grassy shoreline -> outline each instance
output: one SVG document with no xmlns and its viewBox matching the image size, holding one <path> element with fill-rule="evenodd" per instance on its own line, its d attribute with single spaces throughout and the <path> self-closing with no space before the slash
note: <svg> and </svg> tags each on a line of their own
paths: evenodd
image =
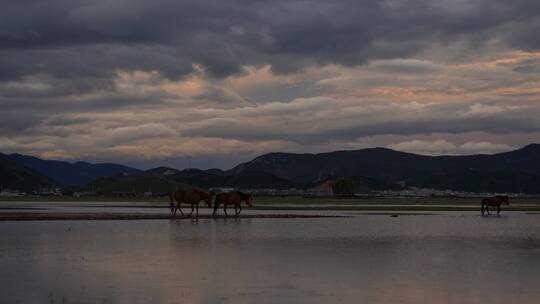
<svg viewBox="0 0 540 304">
<path fill-rule="evenodd" d="M 437 197 L 421 198 L 396 198 L 382 197 L 360 198 L 310 198 L 295 196 L 278 197 L 274 196 L 259 196 L 254 199 L 254 210 L 315 211 L 429 211 L 479 211 L 480 205 L 480 198 Z M 139 197 L 132 198 L 104 197 L 86 197 L 78 198 L 64 196 L 66 197 L 19 197 L 11 198 L 1 197 L 0 202 L 31 202 L 36 204 L 49 202 L 84 203 L 93 204 L 86 207 L 133 207 L 137 208 L 146 207 L 152 208 L 159 207 L 168 207 L 168 197 L 153 197 L 149 198 Z M 512 198 L 509 206 L 503 206 L 503 211 L 517 211 L 532 212 L 540 211 L 540 198 Z M 203 208 L 207 206 L 200 204 Z"/>
<path fill-rule="evenodd" d="M 225 219 L 237 220 L 242 219 L 285 219 L 308 218 L 337 218 L 345 216 L 331 215 L 316 215 L 294 214 L 263 214 L 239 215 L 239 217 L 219 215 L 215 217 L 209 214 L 201 214 L 198 218 L 194 216 L 172 216 L 169 214 L 152 214 L 130 213 L 63 213 L 17 212 L 12 212 L 8 213 L 0 213 L 0 222 L 7 221 L 44 221 L 85 220 L 91 221 L 100 220 L 174 220 Z"/>
<path fill-rule="evenodd" d="M 379 205 L 384 204 L 393 205 L 480 205 L 481 198 L 436 197 L 370 197 L 362 198 L 316 197 L 286 196 L 257 196 L 253 199 L 257 205 L 304 205 L 308 206 L 327 205 Z M 169 201 L 168 197 L 119 197 L 101 196 L 83 197 L 61 196 L 44 196 L 40 197 L 34 196 L 27 196 L 23 197 L 0 197 L 0 202 L 15 202 L 19 201 L 26 202 L 98 202 L 116 203 L 120 202 L 155 203 L 164 203 Z M 540 205 L 540 197 L 536 198 L 511 198 L 510 204 L 536 204 Z"/>
</svg>

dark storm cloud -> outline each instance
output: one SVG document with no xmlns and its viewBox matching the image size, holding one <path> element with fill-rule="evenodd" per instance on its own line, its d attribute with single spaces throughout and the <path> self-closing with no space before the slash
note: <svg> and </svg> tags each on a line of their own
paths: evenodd
<svg viewBox="0 0 540 304">
<path fill-rule="evenodd" d="M 96 44 L 40 48 L 18 49 L 9 48 L 0 50 L 0 80 L 17 80 L 24 76 L 35 74 L 43 74 L 66 79 L 77 79 L 87 82 L 89 78 L 108 79 L 113 78 L 118 70 L 136 70 L 159 71 L 166 77 L 173 79 L 193 71 L 191 62 L 186 61 L 185 57 L 179 56 L 174 48 L 157 45 L 141 45 L 133 46 L 115 43 L 113 44 Z"/>
<path fill-rule="evenodd" d="M 443 134 L 446 139 L 472 132 L 501 135 L 496 141 L 510 133 L 533 139 L 540 131 L 537 81 L 540 52 L 522 52 L 540 50 L 540 2 L 531 0 L 342 0 L 211 1 L 151 0 L 5 0 L 0 2 L 0 112 L 3 118 L 0 127 L 0 149 L 15 152 L 35 153 L 49 157 L 79 158 L 86 156 L 121 159 L 184 157 L 200 155 L 239 155 L 305 147 L 327 147 L 328 142 L 337 141 L 335 149 L 353 147 L 359 137 L 369 146 L 371 137 L 395 137 L 406 141 L 408 147 L 429 145 L 427 134 Z M 470 137 L 466 141 L 483 143 L 472 147 L 485 149 L 484 139 Z M 436 142 L 438 149 L 450 146 Z M 384 144 L 397 143 L 389 139 Z"/>
<path fill-rule="evenodd" d="M 91 122 L 91 119 L 87 118 L 82 118 L 62 117 L 54 117 L 48 120 L 48 125 L 53 126 L 68 126 L 82 124 Z"/>
<path fill-rule="evenodd" d="M 310 109 L 294 106 L 294 104 L 280 105 L 278 112 L 269 105 L 256 109 L 249 113 L 245 110 L 230 111 L 227 118 L 217 118 L 193 125 L 183 130 L 182 134 L 188 136 L 232 137 L 242 140 L 269 140 L 284 139 L 301 143 L 309 143 L 325 141 L 329 139 L 350 140 L 361 137 L 389 134 L 409 136 L 417 134 L 442 133 L 454 134 L 468 132 L 472 130 L 500 134 L 516 132 L 540 132 L 540 124 L 535 118 L 540 111 L 539 105 L 513 109 L 491 103 L 482 104 L 456 103 L 410 106 L 380 102 L 374 107 L 368 107 L 360 111 L 355 108 L 341 105 L 335 101 L 329 100 L 316 108 Z M 335 107 L 340 107 L 343 111 L 331 111 Z M 324 116 L 315 114 L 325 112 Z"/>
<path fill-rule="evenodd" d="M 27 111 L 25 112 L 17 111 L 2 111 L 2 122 L 0 125 L 0 135 L 4 136 L 9 135 L 15 136 L 23 134 L 29 129 L 38 126 L 45 118 L 44 114 Z"/>
<path fill-rule="evenodd" d="M 76 98 L 78 97 L 56 98 L 0 98 L 0 111 L 9 111 L 13 109 L 19 109 L 20 112 L 38 112 L 44 115 L 56 114 L 58 111 L 67 112 L 85 112 L 89 111 L 102 112 L 112 112 L 116 110 L 125 109 L 131 107 L 136 107 L 141 109 L 159 107 L 166 104 L 161 95 L 155 94 L 139 96 L 121 95 L 95 96 Z"/>
<path fill-rule="evenodd" d="M 209 74 L 219 77 L 241 72 L 243 65 L 271 64 L 274 72 L 286 73 L 312 65 L 335 63 L 346 65 L 356 65 L 371 59 L 405 57 L 436 43 L 448 44 L 458 40 L 481 46 L 491 39 L 499 39 L 511 47 L 521 49 L 539 49 L 540 43 L 537 33 L 540 28 L 540 2 L 520 0 L 510 2 L 501 0 L 457 1 L 303 1 L 198 1 L 110 0 L 104 1 L 70 0 L 30 1 L 3 1 L 0 8 L 0 79 L 15 79 L 25 75 L 44 73 L 67 78 L 87 76 L 96 77 L 110 77 L 117 70 L 157 70 L 168 78 L 178 78 L 192 72 L 191 63 L 201 64 Z"/>
</svg>

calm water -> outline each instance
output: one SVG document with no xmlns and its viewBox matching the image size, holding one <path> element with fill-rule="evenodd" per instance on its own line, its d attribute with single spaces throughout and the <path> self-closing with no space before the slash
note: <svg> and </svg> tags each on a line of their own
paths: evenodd
<svg viewBox="0 0 540 304">
<path fill-rule="evenodd" d="M 499 218 L 483 218 L 474 213 L 456 213 L 392 217 L 380 215 L 360 215 L 351 211 L 351 218 L 219 220 L 181 221 L 62 221 L 40 222 L 0 222 L 0 303 L 341 303 L 540 303 L 540 216 L 508 212 Z"/>
</svg>

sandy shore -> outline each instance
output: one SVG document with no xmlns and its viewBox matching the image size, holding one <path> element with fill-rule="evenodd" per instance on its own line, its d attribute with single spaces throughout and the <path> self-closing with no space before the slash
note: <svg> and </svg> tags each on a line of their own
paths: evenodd
<svg viewBox="0 0 540 304">
<path fill-rule="evenodd" d="M 181 216 L 173 217 L 168 214 L 134 213 L 72 213 L 64 212 L 58 213 L 46 212 L 2 212 L 0 215 L 0 221 L 16 221 L 67 220 L 161 220 L 173 220 L 191 220 L 196 219 L 195 216 L 189 217 L 186 216 L 182 217 Z M 230 216 L 226 219 L 266 219 L 289 218 L 313 218 L 336 217 L 344 217 L 342 216 L 316 215 L 294 214 L 256 214 L 254 215 L 241 215 L 238 217 Z M 222 214 L 215 217 L 207 214 L 199 215 L 199 219 L 223 219 L 225 218 Z"/>
</svg>

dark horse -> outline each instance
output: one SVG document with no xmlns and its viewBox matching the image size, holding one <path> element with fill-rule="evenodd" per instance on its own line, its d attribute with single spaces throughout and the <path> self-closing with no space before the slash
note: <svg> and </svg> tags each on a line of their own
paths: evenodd
<svg viewBox="0 0 540 304">
<path fill-rule="evenodd" d="M 191 216 L 196 206 L 196 215 L 198 219 L 199 202 L 203 201 L 206 202 L 209 208 L 211 208 L 211 204 L 214 193 L 201 190 L 194 188 L 187 188 L 185 189 L 179 189 L 175 191 L 169 192 L 170 205 L 171 213 L 175 216 L 178 209 L 183 217 L 184 214 L 181 208 L 181 203 L 191 204 L 191 213 L 187 216 Z M 176 201 L 176 205 L 175 207 L 174 201 Z"/>
<path fill-rule="evenodd" d="M 252 207 L 252 203 L 253 199 L 252 195 L 243 193 L 239 191 L 232 191 L 230 192 L 217 194 L 215 199 L 214 206 L 214 210 L 212 216 L 216 216 L 215 215 L 220 204 L 224 204 L 223 205 L 224 212 L 227 217 L 227 205 L 235 205 L 235 218 L 239 215 L 242 210 L 241 203 L 243 201 L 250 207 Z"/>
<path fill-rule="evenodd" d="M 483 199 L 482 198 L 481 207 L 481 212 L 483 216 L 486 211 L 488 216 L 489 215 L 489 211 L 488 207 L 491 206 L 496 206 L 497 208 L 497 215 L 501 214 L 500 213 L 500 208 L 502 203 L 503 204 L 509 205 L 509 200 L 508 196 L 496 195 L 498 196 L 487 197 Z"/>
</svg>

